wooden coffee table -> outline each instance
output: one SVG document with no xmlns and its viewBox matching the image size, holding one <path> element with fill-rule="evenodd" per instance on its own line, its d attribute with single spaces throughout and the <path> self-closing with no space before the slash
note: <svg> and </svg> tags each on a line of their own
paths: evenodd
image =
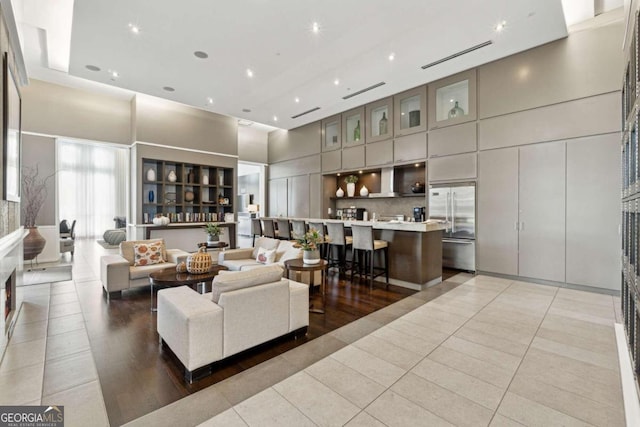
<svg viewBox="0 0 640 427">
<path fill-rule="evenodd" d="M 321 271 L 321 294 L 322 304 L 321 308 L 314 308 L 310 306 L 310 312 L 324 314 L 325 312 L 325 292 L 326 274 L 328 267 L 328 262 L 321 259 L 318 264 L 305 264 L 302 259 L 294 259 L 283 262 L 288 274 L 289 271 L 302 272 L 309 272 L 310 276 L 309 286 L 311 295 L 312 289 L 313 291 L 315 271 Z"/>
<path fill-rule="evenodd" d="M 183 273 L 178 273 L 175 267 L 165 269 L 155 272 L 149 274 L 149 276 L 151 287 L 151 311 L 157 311 L 154 305 L 154 286 L 172 287 L 186 285 L 190 285 L 196 292 L 199 284 L 202 284 L 202 293 L 206 293 L 206 283 L 213 280 L 220 270 L 228 270 L 228 268 L 220 265 L 212 265 L 209 272 L 200 274 L 192 274 L 187 272 Z"/>
</svg>

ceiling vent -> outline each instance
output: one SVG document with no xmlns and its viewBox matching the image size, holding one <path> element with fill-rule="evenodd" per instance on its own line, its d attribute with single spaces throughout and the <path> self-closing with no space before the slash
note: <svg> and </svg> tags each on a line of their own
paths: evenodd
<svg viewBox="0 0 640 427">
<path fill-rule="evenodd" d="M 379 87 L 384 85 L 387 83 L 383 82 L 378 83 L 350 94 L 343 97 L 341 98 L 344 100 L 357 96 L 361 94 Z"/>
<path fill-rule="evenodd" d="M 320 109 L 320 107 L 316 107 L 312 109 L 311 109 L 293 116 L 290 117 L 293 119 L 294 119 L 310 113 L 316 111 Z"/>
<path fill-rule="evenodd" d="M 237 123 L 238 123 L 238 125 L 247 127 L 253 125 L 254 122 L 253 122 L 249 120 L 243 119 L 239 119 Z"/>
<path fill-rule="evenodd" d="M 445 62 L 458 57 L 474 51 L 493 44 L 491 40 L 485 42 L 471 47 L 456 53 L 428 64 L 421 67 L 422 69 L 426 69 Z"/>
</svg>

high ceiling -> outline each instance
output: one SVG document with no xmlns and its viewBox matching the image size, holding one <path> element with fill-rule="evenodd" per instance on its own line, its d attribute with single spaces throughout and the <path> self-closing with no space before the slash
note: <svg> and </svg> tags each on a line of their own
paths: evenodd
<svg viewBox="0 0 640 427">
<path fill-rule="evenodd" d="M 165 0 L 14 0 L 13 4 L 21 35 L 25 59 L 30 77 L 78 86 L 92 86 L 102 90 L 115 87 L 168 99 L 219 113 L 287 129 L 296 127 L 366 103 L 566 36 L 567 29 L 561 0 L 395 0 L 239 0 L 233 1 L 187 0 L 180 2 Z M 492 44 L 425 69 L 421 67 L 488 41 Z M 380 82 L 384 85 L 347 100 L 343 97 Z M 320 109 L 295 119 L 290 117 L 316 107 Z M 131 92 L 114 90 L 120 96 L 131 96 Z M 208 58 L 198 58 L 193 52 L 205 52 Z M 505 25 L 501 32 L 496 31 L 496 25 L 504 21 Z"/>
</svg>

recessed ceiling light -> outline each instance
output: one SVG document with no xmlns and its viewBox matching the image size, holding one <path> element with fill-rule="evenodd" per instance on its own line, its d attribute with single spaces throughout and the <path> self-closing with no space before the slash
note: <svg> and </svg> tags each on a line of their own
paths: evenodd
<svg viewBox="0 0 640 427">
<path fill-rule="evenodd" d="M 395 58 L 395 52 L 394 54 L 393 52 L 389 54 L 388 59 L 389 61 L 393 61 Z"/>
<path fill-rule="evenodd" d="M 208 105 L 212 105 L 214 102 L 213 98 L 209 97 L 208 96 L 206 100 Z"/>
<path fill-rule="evenodd" d="M 87 65 L 84 67 L 91 71 L 95 71 L 96 72 L 101 70 L 98 66 L 92 65 Z"/>
<path fill-rule="evenodd" d="M 494 28 L 496 32 L 500 32 L 504 29 L 506 25 L 506 21 L 503 20 L 503 21 L 497 24 Z"/>
<path fill-rule="evenodd" d="M 174 92 L 175 90 L 175 88 L 168 86 L 164 86 L 163 89 L 164 90 L 168 92 Z"/>
<path fill-rule="evenodd" d="M 454 99 L 450 99 L 450 102 L 453 103 L 454 101 Z"/>
<path fill-rule="evenodd" d="M 421 164 L 417 163 L 416 162 L 415 167 L 419 167 L 420 165 Z"/>
<path fill-rule="evenodd" d="M 205 52 L 203 51 L 195 51 L 194 54 L 197 58 L 204 59 L 208 58 L 209 55 Z"/>
<path fill-rule="evenodd" d="M 294 101 L 296 102 L 294 103 L 299 103 L 300 101 L 301 100 L 297 97 L 295 97 Z"/>
<path fill-rule="evenodd" d="M 242 112 L 249 113 L 253 110 L 247 108 L 243 108 L 242 111 Z"/>
<path fill-rule="evenodd" d="M 337 77 L 334 81 L 334 85 L 336 85 L 336 86 L 340 84 L 339 78 L 338 80 Z"/>
<path fill-rule="evenodd" d="M 278 121 L 277 115 L 276 117 L 274 114 L 273 119 L 273 121 L 276 122 Z"/>
<path fill-rule="evenodd" d="M 361 170 L 360 169 L 359 174 L 362 174 L 364 172 Z"/>
<path fill-rule="evenodd" d="M 131 32 L 135 34 L 139 34 L 140 30 L 140 28 L 136 25 L 132 23 L 129 23 L 129 28 Z"/>
<path fill-rule="evenodd" d="M 317 22 L 313 22 L 312 27 L 312 32 L 317 34 L 319 31 L 319 24 Z"/>
<path fill-rule="evenodd" d="M 247 69 L 246 72 L 246 73 L 249 78 L 252 78 L 253 76 L 254 75 L 252 70 L 251 69 Z"/>
<path fill-rule="evenodd" d="M 337 173 L 337 176 L 341 176 L 341 174 L 339 173 Z"/>
<path fill-rule="evenodd" d="M 113 70 L 109 70 L 109 74 L 110 74 L 112 80 L 114 80 L 118 78 L 119 77 L 119 73 L 117 71 Z"/>
</svg>

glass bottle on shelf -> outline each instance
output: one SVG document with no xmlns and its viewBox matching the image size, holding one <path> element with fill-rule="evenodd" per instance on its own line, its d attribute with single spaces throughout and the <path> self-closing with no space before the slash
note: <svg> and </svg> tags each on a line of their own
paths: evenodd
<svg viewBox="0 0 640 427">
<path fill-rule="evenodd" d="M 386 117 L 386 112 L 383 112 L 383 115 L 379 122 L 379 135 L 383 135 L 387 134 L 387 128 L 388 120 Z"/>
<path fill-rule="evenodd" d="M 355 128 L 354 127 L 353 136 L 353 140 L 356 141 L 360 141 L 361 136 L 360 121 L 359 119 Z"/>
<path fill-rule="evenodd" d="M 450 110 L 449 109 L 448 118 L 454 118 L 462 116 L 466 113 L 464 111 L 461 107 L 459 107 L 458 101 L 455 101 L 454 107 Z"/>
</svg>

